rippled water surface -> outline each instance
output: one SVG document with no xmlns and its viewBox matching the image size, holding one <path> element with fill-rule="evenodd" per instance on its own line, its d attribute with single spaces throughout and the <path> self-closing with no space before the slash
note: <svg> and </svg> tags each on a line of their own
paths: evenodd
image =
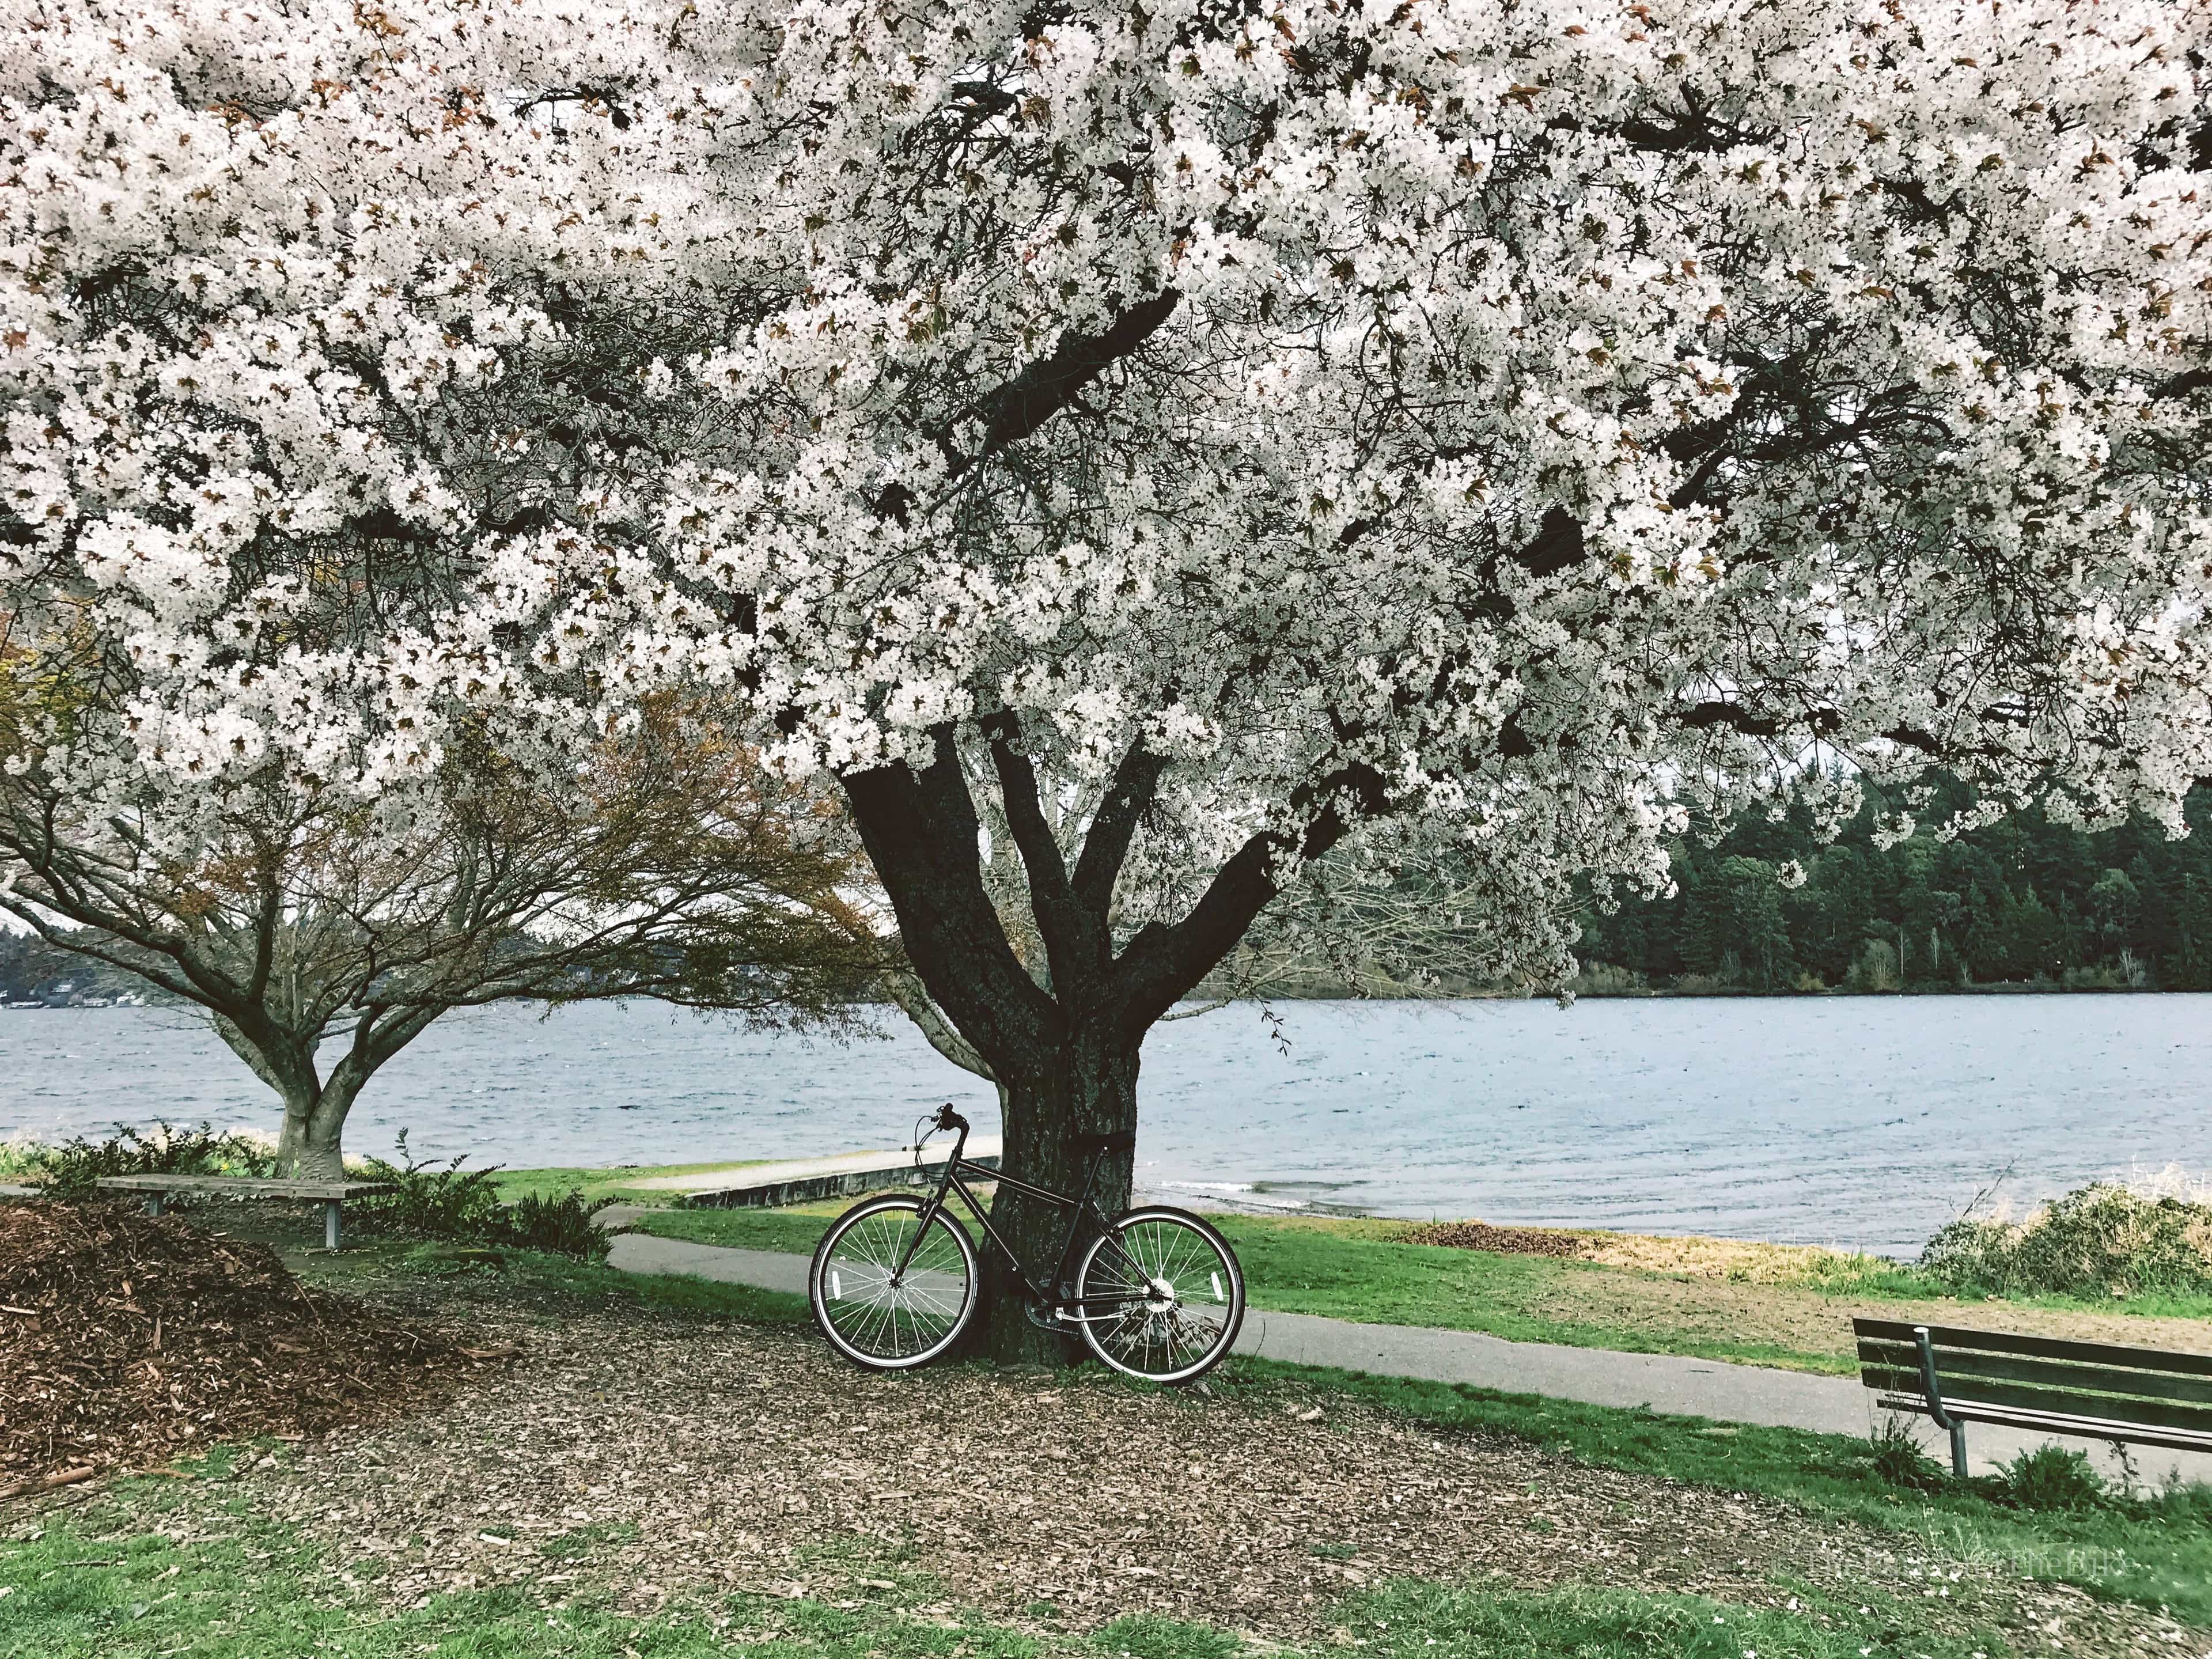
<svg viewBox="0 0 2212 1659">
<path fill-rule="evenodd" d="M 1585 1001 L 1564 1012 L 1545 1003 L 1283 1004 L 1285 1054 L 1250 1006 L 1163 1024 L 1145 1048 L 1139 1179 L 1146 1186 L 1279 1205 L 1325 1204 L 1396 1216 L 1457 1216 L 1847 1244 L 1905 1255 L 1993 1181 L 2016 1204 L 2102 1176 L 2181 1166 L 2212 1172 L 2212 996 Z M 349 1150 L 383 1152 L 404 1126 L 416 1151 L 518 1165 L 665 1163 L 797 1156 L 898 1144 L 919 1113 L 948 1097 L 995 1128 L 993 1091 L 939 1059 L 903 1024 L 886 1019 L 881 1038 L 848 1045 L 757 1033 L 644 1003 L 571 1008 L 547 1019 L 514 1007 L 451 1015 L 386 1070 L 355 1109 Z M 272 1098 L 210 1035 L 176 1012 L 114 1010 L 0 1013 L 0 1135 L 54 1136 L 157 1118 L 273 1128 Z"/>
</svg>

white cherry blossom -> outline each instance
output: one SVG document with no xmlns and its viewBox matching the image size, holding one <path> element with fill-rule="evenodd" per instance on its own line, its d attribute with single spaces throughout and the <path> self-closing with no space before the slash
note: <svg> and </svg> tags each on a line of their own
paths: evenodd
<svg viewBox="0 0 2212 1659">
<path fill-rule="evenodd" d="M 180 843 L 222 791 L 290 776 L 398 798 L 434 769 L 457 720 L 551 775 L 657 688 L 707 687 L 752 726 L 775 766 L 842 786 L 924 983 L 1009 1091 L 1010 1168 L 1057 1168 L 1069 1125 L 1128 1121 L 1141 1036 L 1310 862 L 1449 859 L 1455 892 L 1487 893 L 1499 976 L 1556 983 L 1571 966 L 1564 894 L 1663 886 L 1662 842 L 1686 800 L 1765 799 L 1846 769 L 1897 778 L 1948 763 L 2000 804 L 2039 793 L 2090 822 L 2139 809 L 2169 823 L 2212 748 L 2206 416 L 2212 409 L 2212 174 L 2203 0 L 1657 0 L 1628 5 L 1462 0 L 1063 0 L 1028 7 L 857 0 L 7 1 L 0 71 L 0 373 L 9 528 L 0 567 L 18 682 L 63 664 L 68 693 L 10 704 L 11 801 L 63 800 L 88 836 L 124 797 Z M 1018 960 L 977 878 L 977 790 L 1024 854 L 1043 960 Z"/>
</svg>

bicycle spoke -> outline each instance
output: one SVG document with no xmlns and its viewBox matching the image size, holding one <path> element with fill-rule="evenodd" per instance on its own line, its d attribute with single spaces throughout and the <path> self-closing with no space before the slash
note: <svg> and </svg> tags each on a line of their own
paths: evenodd
<svg viewBox="0 0 2212 1659">
<path fill-rule="evenodd" d="M 1225 1352 L 1243 1311 L 1234 1263 L 1214 1236 L 1194 1219 L 1170 1212 L 1132 1216 L 1097 1242 L 1086 1260 L 1081 1287 L 1086 1338 L 1103 1359 L 1132 1375 L 1174 1381 L 1197 1374 Z"/>
<path fill-rule="evenodd" d="M 840 1225 L 813 1269 L 816 1310 L 826 1334 L 850 1357 L 872 1364 L 902 1365 L 931 1356 L 957 1328 L 972 1306 L 971 1261 L 942 1211 L 925 1218 L 919 1202 L 898 1202 L 870 1211 Z"/>
</svg>

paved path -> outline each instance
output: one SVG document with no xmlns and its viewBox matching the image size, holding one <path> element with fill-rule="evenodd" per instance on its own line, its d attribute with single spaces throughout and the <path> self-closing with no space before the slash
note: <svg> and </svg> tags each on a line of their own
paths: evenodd
<svg viewBox="0 0 2212 1659">
<path fill-rule="evenodd" d="M 1365 1323 L 1253 1309 L 1247 1315 L 1235 1352 L 1274 1360 L 1526 1394 L 1607 1406 L 1863 1437 L 1878 1413 L 1856 1377 L 1839 1377 L 1712 1360 L 1508 1340 L 1477 1333 Z M 626 1272 L 684 1274 L 804 1295 L 809 1258 L 796 1254 L 716 1247 L 633 1233 L 617 1237 L 611 1264 Z M 1975 1425 L 1968 1431 L 1972 1468 L 1983 1474 L 2038 1440 L 1995 1425 Z M 2189 1480 L 2212 1480 L 2212 1455 L 2136 1449 L 2142 1472 L 2162 1476 L 2171 1466 Z M 2088 1441 L 2061 1442 L 2091 1452 L 2109 1474 L 2117 1470 L 2106 1450 Z M 601 1215 L 617 1225 L 643 1212 L 630 1206 L 611 1206 Z M 1923 1441 L 1948 1462 L 1948 1447 L 1923 1420 Z"/>
<path fill-rule="evenodd" d="M 635 1188 L 685 1194 L 693 1203 L 712 1207 L 766 1207 L 809 1201 L 824 1197 L 856 1194 L 890 1187 L 920 1184 L 940 1172 L 955 1143 L 947 1139 L 926 1150 L 918 1166 L 913 1147 L 866 1152 L 816 1158 L 742 1164 L 684 1175 L 644 1178 L 623 1183 Z M 970 1136 L 963 1157 L 970 1161 L 995 1165 L 1002 1150 L 999 1136 Z"/>
</svg>

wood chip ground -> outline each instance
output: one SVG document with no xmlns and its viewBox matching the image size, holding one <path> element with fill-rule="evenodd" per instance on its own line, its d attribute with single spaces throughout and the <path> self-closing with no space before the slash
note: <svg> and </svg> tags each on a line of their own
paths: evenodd
<svg viewBox="0 0 2212 1659">
<path fill-rule="evenodd" d="M 617 1311 L 477 1332 L 526 1351 L 519 1365 L 427 1415 L 324 1438 L 242 1474 L 252 1510 L 295 1522 L 374 1592 L 405 1604 L 441 1590 L 514 1584 L 551 1598 L 607 1590 L 636 1612 L 732 1590 L 835 1599 L 878 1573 L 923 1574 L 940 1586 L 939 1614 L 960 1606 L 1020 1626 L 1083 1629 L 1137 1611 L 1210 1621 L 1271 1643 L 1327 1646 L 1345 1595 L 1394 1575 L 1451 1580 L 1495 1574 L 1518 1588 L 1588 1583 L 1782 1606 L 1795 1585 L 1856 1601 L 1874 1591 L 1901 1599 L 1903 1635 L 1997 1626 L 2023 1653 L 2208 1653 L 2212 1643 L 2149 1612 L 2023 1580 L 2005 1562 L 1970 1563 L 1779 1504 L 1586 1467 L 1504 1437 L 1437 1431 L 1323 1395 L 1143 1393 L 1105 1381 L 954 1366 L 895 1377 L 860 1374 L 836 1359 L 809 1334 Z M 235 1526 L 212 1500 L 185 1527 Z"/>
<path fill-rule="evenodd" d="M 114 1467 L 141 1467 L 227 1440 L 281 1433 L 313 1433 L 428 1404 L 500 1357 L 353 1300 L 307 1288 L 263 1244 L 213 1237 L 174 1217 L 150 1218 L 132 1202 L 0 1205 L 0 1499 Z"/>
</svg>

